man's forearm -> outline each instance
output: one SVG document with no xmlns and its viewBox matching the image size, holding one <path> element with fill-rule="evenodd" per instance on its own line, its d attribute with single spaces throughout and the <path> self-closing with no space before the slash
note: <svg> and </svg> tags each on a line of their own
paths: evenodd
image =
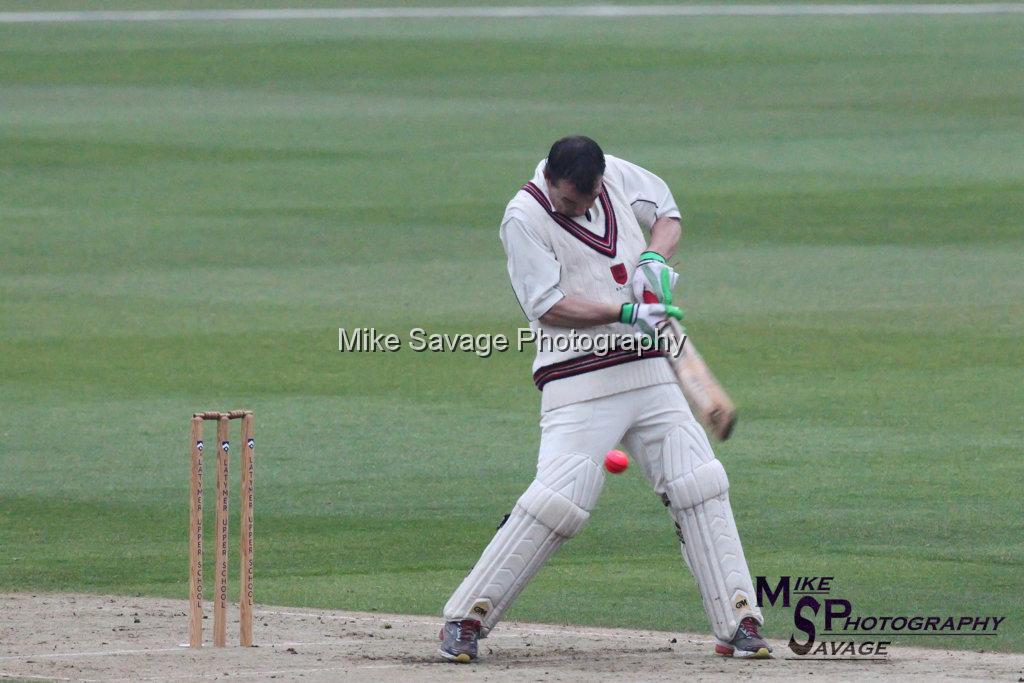
<svg viewBox="0 0 1024 683">
<path fill-rule="evenodd" d="M 558 327 L 581 328 L 620 322 L 621 305 L 596 302 L 576 295 L 566 295 L 549 309 L 540 319 L 544 325 Z"/>
<path fill-rule="evenodd" d="M 550 308 L 540 319 L 543 324 L 558 327 L 586 327 L 620 322 L 621 306 L 597 302 L 576 295 L 567 295 Z M 651 229 L 651 238 L 648 249 L 656 252 L 668 260 L 674 255 L 681 235 L 681 223 L 679 219 L 664 217 L 656 220 Z"/>
<path fill-rule="evenodd" d="M 651 228 L 651 239 L 647 250 L 656 252 L 667 260 L 671 259 L 675 252 L 681 235 L 681 221 L 677 218 L 663 217 L 655 221 Z"/>
</svg>

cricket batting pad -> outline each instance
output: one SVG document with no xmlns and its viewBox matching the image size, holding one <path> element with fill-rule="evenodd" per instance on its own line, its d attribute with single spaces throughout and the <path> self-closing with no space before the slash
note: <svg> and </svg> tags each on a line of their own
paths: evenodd
<svg viewBox="0 0 1024 683">
<path fill-rule="evenodd" d="M 753 601 L 754 593 L 752 583 L 728 497 L 729 483 L 724 469 L 714 455 L 704 432 L 694 421 L 672 429 L 663 442 L 663 456 L 668 504 L 681 533 L 683 558 L 695 577 L 708 616 L 716 636 L 726 642 L 732 639 L 742 619 L 750 615 L 763 624 L 762 614 Z"/>
<path fill-rule="evenodd" d="M 536 479 L 519 499 L 512 512 L 488 545 L 472 570 L 449 600 L 444 609 L 444 619 L 448 621 L 470 618 L 481 621 L 481 637 L 485 636 L 554 551 L 583 528 L 597 500 L 603 485 L 603 472 L 591 458 L 581 453 L 571 453 L 552 460 L 539 468 Z"/>
</svg>

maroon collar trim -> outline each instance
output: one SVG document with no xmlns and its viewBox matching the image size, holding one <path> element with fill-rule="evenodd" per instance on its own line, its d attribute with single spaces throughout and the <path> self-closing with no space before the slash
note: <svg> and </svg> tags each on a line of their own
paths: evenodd
<svg viewBox="0 0 1024 683">
<path fill-rule="evenodd" d="M 605 216 L 605 234 L 599 237 L 568 217 L 554 211 L 548 199 L 537 185 L 531 182 L 525 184 L 522 189 L 531 195 L 545 210 L 552 219 L 562 228 L 591 248 L 608 257 L 615 257 L 617 249 L 617 223 L 611 201 L 606 189 L 602 189 L 599 199 Z"/>
</svg>

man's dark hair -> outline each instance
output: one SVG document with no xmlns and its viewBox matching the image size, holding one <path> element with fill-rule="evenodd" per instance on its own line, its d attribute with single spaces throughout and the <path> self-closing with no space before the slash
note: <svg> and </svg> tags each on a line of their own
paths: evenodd
<svg viewBox="0 0 1024 683">
<path fill-rule="evenodd" d="M 545 176 L 553 184 L 564 179 L 569 180 L 579 192 L 590 194 L 594 189 L 598 179 L 605 172 L 605 162 L 604 153 L 596 142 L 588 137 L 580 135 L 562 137 L 552 145 L 547 158 Z"/>
</svg>

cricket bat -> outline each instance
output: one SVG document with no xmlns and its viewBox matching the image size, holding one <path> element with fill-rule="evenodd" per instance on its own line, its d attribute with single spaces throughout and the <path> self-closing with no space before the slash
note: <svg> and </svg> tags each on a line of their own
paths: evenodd
<svg viewBox="0 0 1024 683">
<path fill-rule="evenodd" d="M 670 357 L 678 382 L 691 409 L 706 430 L 722 441 L 729 439 L 737 419 L 736 409 L 731 400 L 712 373 L 690 338 L 684 331 L 679 321 L 670 318 L 662 332 L 673 335 L 681 343 L 677 348 L 681 349 L 677 357 Z M 657 296 L 648 291 L 644 291 L 644 303 L 658 303 Z"/>
<path fill-rule="evenodd" d="M 729 438 L 737 420 L 737 414 L 734 404 L 716 379 L 689 337 L 677 320 L 671 318 L 664 331 L 684 342 L 678 356 L 671 359 L 681 389 L 691 409 L 706 429 L 718 439 L 723 441 Z"/>
</svg>

